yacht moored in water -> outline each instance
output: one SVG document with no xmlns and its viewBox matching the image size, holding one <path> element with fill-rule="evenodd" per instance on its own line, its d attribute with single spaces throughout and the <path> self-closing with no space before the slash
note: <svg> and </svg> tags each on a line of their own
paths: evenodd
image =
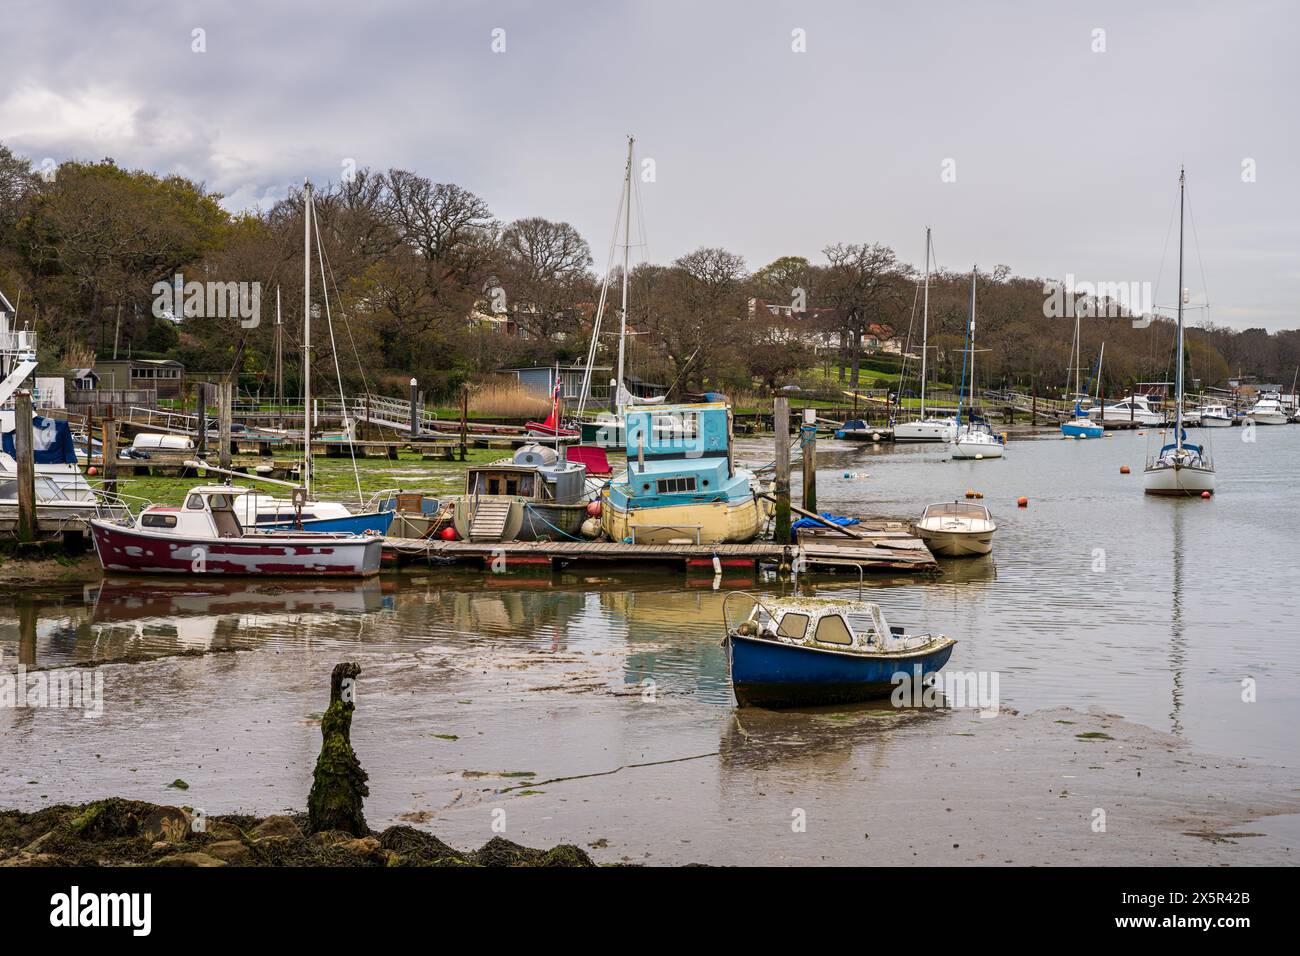
<svg viewBox="0 0 1300 956">
<path fill-rule="evenodd" d="M 1261 398 L 1248 410 L 1246 420 L 1257 425 L 1282 425 L 1288 423 L 1288 416 L 1280 401 L 1273 398 Z"/>
</svg>

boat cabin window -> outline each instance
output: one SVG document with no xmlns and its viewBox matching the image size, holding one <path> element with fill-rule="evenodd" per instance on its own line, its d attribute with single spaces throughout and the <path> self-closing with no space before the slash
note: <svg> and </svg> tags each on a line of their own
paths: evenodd
<svg viewBox="0 0 1300 956">
<path fill-rule="evenodd" d="M 164 514 L 146 513 L 141 516 L 141 523 L 143 527 L 158 528 L 173 528 L 177 526 L 177 519 L 175 515 L 171 514 Z"/>
<path fill-rule="evenodd" d="M 533 497 L 534 489 L 534 476 L 529 474 L 479 472 L 476 476 L 472 493 L 479 495 L 499 495 Z"/>
<path fill-rule="evenodd" d="M 658 494 L 687 493 L 696 492 L 696 476 L 680 476 L 671 478 L 661 479 L 656 480 L 656 490 Z"/>
<path fill-rule="evenodd" d="M 779 636 L 799 640 L 803 639 L 806 633 L 809 621 L 809 615 L 798 613 L 786 613 L 782 618 L 777 632 Z"/>
<path fill-rule="evenodd" d="M 852 634 L 843 618 L 837 614 L 823 616 L 818 622 L 815 636 L 815 640 L 820 643 L 844 645 L 851 645 L 853 641 Z"/>
<path fill-rule="evenodd" d="M 197 494 L 191 494 L 187 497 L 185 506 L 187 510 L 203 510 L 204 505 L 202 496 Z"/>
</svg>

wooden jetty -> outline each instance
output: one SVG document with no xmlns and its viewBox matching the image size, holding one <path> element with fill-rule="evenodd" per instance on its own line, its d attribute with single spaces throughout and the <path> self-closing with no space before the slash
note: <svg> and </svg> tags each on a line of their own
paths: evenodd
<svg viewBox="0 0 1300 956">
<path fill-rule="evenodd" d="M 521 570 L 532 567 L 560 568 L 577 563 L 667 566 L 688 570 L 736 568 L 755 570 L 763 566 L 793 566 L 827 570 L 860 569 L 918 572 L 936 571 L 937 563 L 925 544 L 901 527 L 855 528 L 856 537 L 803 532 L 796 544 L 784 545 L 769 541 L 740 544 L 638 544 L 602 541 L 545 541 L 481 542 L 386 538 L 384 552 L 386 560 L 396 563 L 467 563 L 491 571 Z"/>
</svg>

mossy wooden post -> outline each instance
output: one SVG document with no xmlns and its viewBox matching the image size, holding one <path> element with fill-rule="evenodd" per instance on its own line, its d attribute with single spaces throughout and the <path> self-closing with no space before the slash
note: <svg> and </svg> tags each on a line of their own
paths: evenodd
<svg viewBox="0 0 1300 956">
<path fill-rule="evenodd" d="M 18 512 L 17 535 L 20 542 L 29 542 L 35 539 L 37 529 L 34 458 L 33 409 L 31 394 L 27 389 L 15 393 L 14 443 L 17 472 L 17 490 Z"/>
<path fill-rule="evenodd" d="M 790 492 L 790 445 L 789 400 L 783 396 L 779 396 L 774 399 L 775 461 L 775 540 L 782 545 L 790 542 L 791 511 Z"/>
<path fill-rule="evenodd" d="M 329 830 L 342 830 L 362 837 L 369 833 L 363 814 L 363 799 L 370 794 L 366 783 L 368 776 L 357 759 L 350 741 L 350 729 L 355 697 L 355 684 L 361 670 L 357 663 L 347 662 L 335 665 L 331 675 L 330 702 L 321 722 L 323 740 L 308 801 L 310 828 L 313 833 Z"/>
</svg>

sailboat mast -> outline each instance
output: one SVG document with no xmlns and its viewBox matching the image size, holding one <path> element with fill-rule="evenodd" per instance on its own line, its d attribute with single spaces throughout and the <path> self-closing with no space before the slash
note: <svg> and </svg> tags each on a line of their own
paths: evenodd
<svg viewBox="0 0 1300 956">
<path fill-rule="evenodd" d="M 928 301 L 930 270 L 931 230 L 927 226 L 926 235 L 924 284 L 923 299 L 923 335 L 920 380 L 920 419 L 924 420 L 926 416 L 925 407 L 925 397 L 928 342 Z"/>
<path fill-rule="evenodd" d="M 307 180 L 304 187 L 304 320 L 303 343 L 303 411 L 304 421 L 302 483 L 305 490 L 310 494 L 311 472 L 311 386 L 310 369 L 311 347 L 311 299 L 310 286 L 311 282 L 310 241 L 312 206 L 312 187 Z"/>
<path fill-rule="evenodd" d="M 279 427 L 283 429 L 283 419 L 284 415 L 283 400 L 283 332 L 282 328 L 280 288 L 277 284 L 276 295 L 275 364 L 276 407 L 278 414 Z"/>
<path fill-rule="evenodd" d="M 975 412 L 975 390 L 976 386 L 975 365 L 976 358 L 975 345 L 975 321 L 977 267 L 973 266 L 972 273 L 972 282 L 970 300 L 969 335 L 970 363 L 970 391 L 971 421 L 973 421 Z"/>
<path fill-rule="evenodd" d="M 624 246 L 621 312 L 617 378 L 615 386 L 616 404 L 620 414 L 623 408 L 622 396 L 625 368 L 625 343 L 627 320 L 630 252 L 631 189 L 634 137 L 628 136 L 628 153 L 625 173 L 624 222 L 625 241 Z"/>
<path fill-rule="evenodd" d="M 1184 225 L 1184 217 L 1185 171 L 1180 166 L 1179 253 L 1179 269 L 1177 315 L 1177 351 L 1175 433 L 1176 450 L 1181 451 L 1182 446 L 1184 336 L 1183 319 Z"/>
</svg>

